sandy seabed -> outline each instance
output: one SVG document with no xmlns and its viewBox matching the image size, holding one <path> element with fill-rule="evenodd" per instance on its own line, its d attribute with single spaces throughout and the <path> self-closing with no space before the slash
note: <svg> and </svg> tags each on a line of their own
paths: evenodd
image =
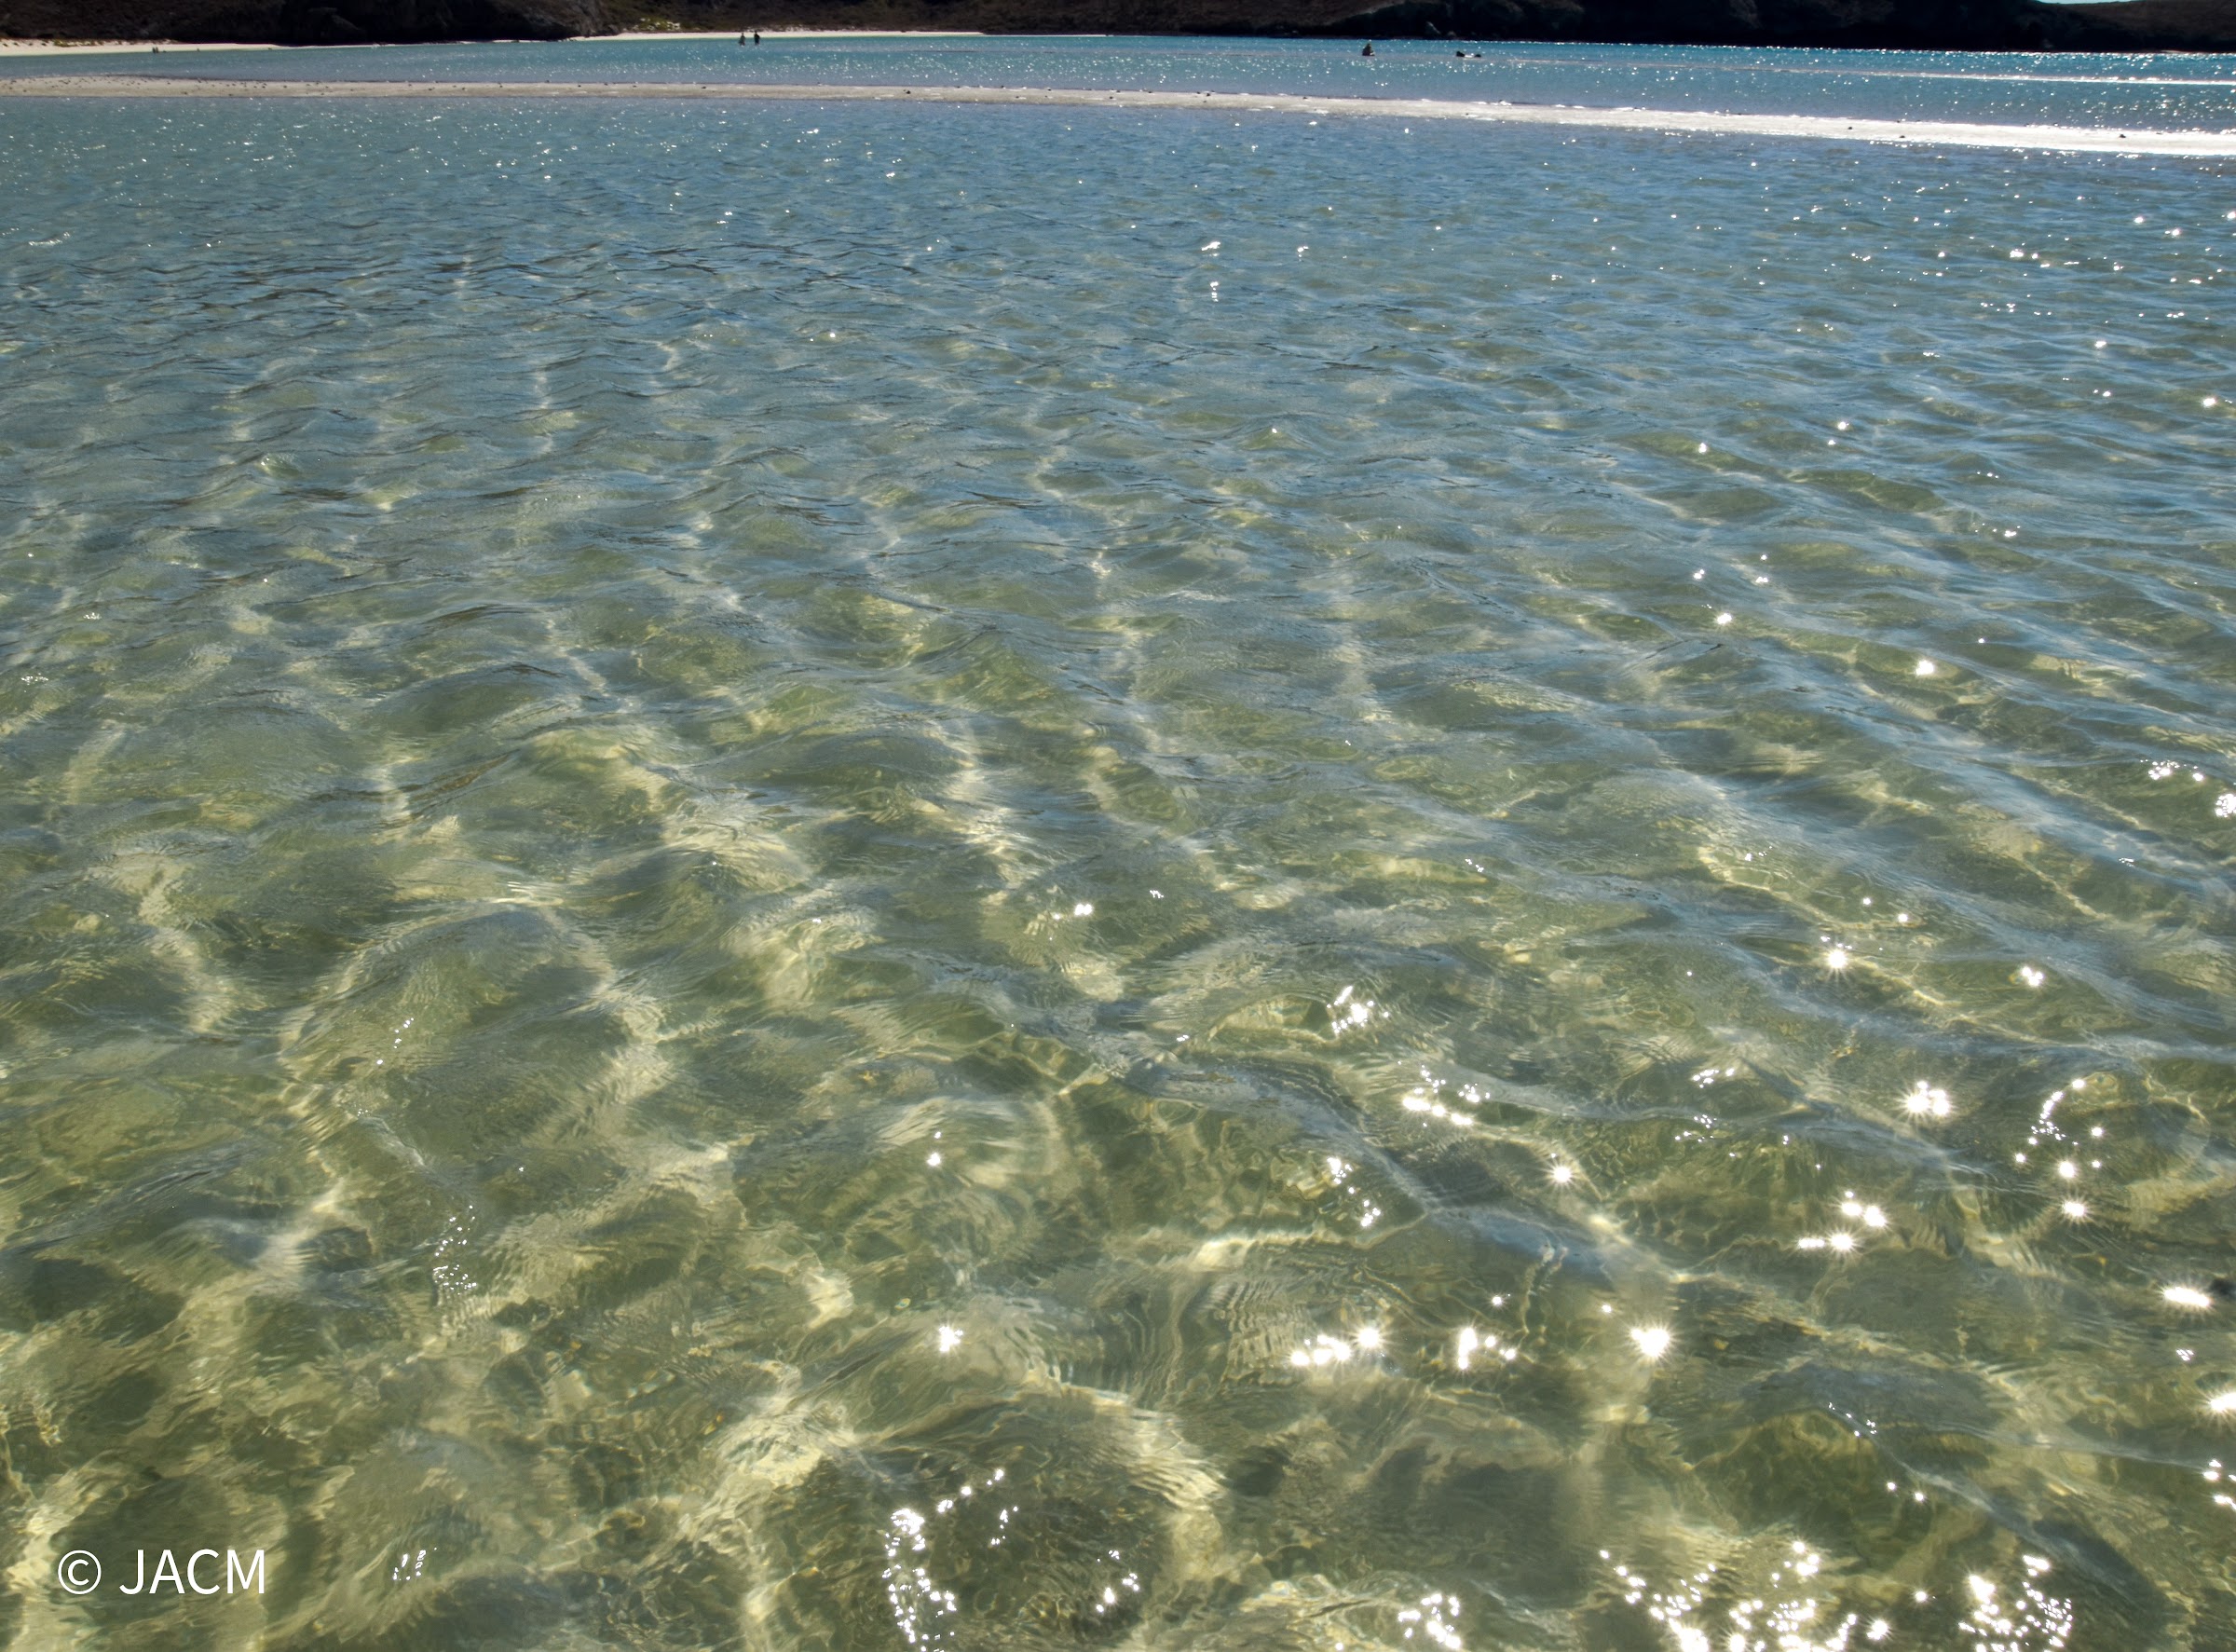
<svg viewBox="0 0 2236 1652">
<path fill-rule="evenodd" d="M 949 103 L 1207 110 L 1327 118 L 1341 116 L 1474 121 L 1667 133 L 1709 133 L 1956 147 L 2236 158 L 2236 131 L 2106 130 L 2031 125 L 1926 121 L 1410 99 L 1327 98 L 1289 94 L 987 87 L 622 82 L 358 81 L 190 78 L 128 74 L 0 78 L 0 96 L 98 98 L 611 99 L 852 102 L 924 101 Z"/>
</svg>

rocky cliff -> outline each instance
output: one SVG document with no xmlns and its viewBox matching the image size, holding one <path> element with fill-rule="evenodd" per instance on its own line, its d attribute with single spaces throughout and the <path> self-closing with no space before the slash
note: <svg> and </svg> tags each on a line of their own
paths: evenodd
<svg viewBox="0 0 2236 1652">
<path fill-rule="evenodd" d="M 2118 0 L 2088 5 L 2052 5 L 2035 0 L 1382 0 L 1378 5 L 1354 0 L 0 0 L 0 35 L 270 41 L 300 44 L 491 38 L 556 38 L 662 21 L 688 28 L 817 27 L 981 29 L 1007 33 L 1062 32 L 1284 34 L 1820 47 L 2066 50 L 2236 50 L 2236 0 Z"/>
</svg>

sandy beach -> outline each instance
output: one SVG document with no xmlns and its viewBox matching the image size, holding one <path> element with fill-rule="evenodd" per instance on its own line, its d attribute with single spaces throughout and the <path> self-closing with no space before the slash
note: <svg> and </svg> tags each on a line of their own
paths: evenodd
<svg viewBox="0 0 2236 1652">
<path fill-rule="evenodd" d="M 0 58 L 225 51 L 267 51 L 295 49 L 376 49 L 374 45 L 298 48 L 269 43 L 231 42 L 181 43 L 166 40 L 96 40 L 70 42 L 38 38 L 0 39 Z M 982 31 L 778 29 L 759 30 L 763 39 L 883 38 L 905 37 L 948 38 L 983 36 Z M 587 41 L 735 41 L 739 36 L 735 31 L 626 31 L 612 34 L 576 37 Z"/>
<path fill-rule="evenodd" d="M 72 56 L 188 52 L 306 49 L 375 49 L 375 45 L 299 48 L 269 43 L 227 42 L 181 43 L 166 40 L 97 40 L 71 42 L 37 38 L 0 39 L 0 57 Z M 758 31 L 764 40 L 789 39 L 921 37 L 929 38 L 983 37 L 982 31 L 939 30 L 829 30 L 777 28 Z M 739 36 L 735 31 L 626 31 L 612 34 L 576 37 L 587 41 L 735 41 Z"/>
<path fill-rule="evenodd" d="M 765 28 L 758 31 L 763 39 L 878 38 L 935 38 L 985 37 L 984 31 L 941 30 L 826 30 L 798 28 Z M 690 40 L 733 41 L 739 37 L 738 31 L 625 31 L 615 34 L 578 37 L 582 39 L 625 41 L 665 41 Z M 1064 36 L 1043 36 L 1047 37 L 1101 38 L 1094 35 Z"/>
<path fill-rule="evenodd" d="M 1315 98 L 1291 94 L 926 86 L 611 82 L 373 81 L 229 79 L 103 75 L 0 79 L 0 96 L 64 98 L 319 99 L 615 99 L 893 102 L 905 99 L 950 103 L 1204 110 L 1280 115 L 1471 121 L 1667 133 L 1709 133 L 1949 147 L 2218 158 L 2236 157 L 2236 131 L 2118 131 L 2052 126 L 1884 119 L 1409 99 Z"/>
<path fill-rule="evenodd" d="M 52 39 L 0 39 L 0 59 L 42 56 L 74 56 L 218 51 L 264 51 L 286 49 L 269 43 L 176 43 L 170 41 L 92 41 L 82 43 L 62 43 Z"/>
</svg>

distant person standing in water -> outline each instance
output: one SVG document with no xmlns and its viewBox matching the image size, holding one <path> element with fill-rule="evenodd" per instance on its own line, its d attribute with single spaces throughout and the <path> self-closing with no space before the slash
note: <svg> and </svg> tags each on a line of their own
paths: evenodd
<svg viewBox="0 0 2236 1652">
<path fill-rule="evenodd" d="M 1370 58 L 1374 55 L 1374 49 L 1370 40 L 1364 45 L 1361 55 Z"/>
<path fill-rule="evenodd" d="M 757 47 L 762 43 L 760 32 L 756 31 L 753 34 L 753 42 Z"/>
</svg>

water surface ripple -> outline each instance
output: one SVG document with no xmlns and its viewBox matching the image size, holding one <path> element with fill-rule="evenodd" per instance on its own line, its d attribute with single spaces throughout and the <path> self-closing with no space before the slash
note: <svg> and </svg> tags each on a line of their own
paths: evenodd
<svg viewBox="0 0 2236 1652">
<path fill-rule="evenodd" d="M 143 71 L 172 78 L 542 82 L 613 85 L 713 82 L 1235 91 L 1735 113 L 2213 131 L 2236 131 L 2236 55 L 1926 52 L 1385 40 L 1370 60 L 1353 41 L 1137 36 L 769 36 L 757 47 L 725 38 L 604 39 L 444 46 L 27 55 L 0 62 L 0 78 Z"/>
<path fill-rule="evenodd" d="M 0 105 L 0 1641 L 14 1648 L 1165 1647 L 2229 1646 L 2230 1606 L 2230 1255 L 2236 607 L 2228 165 L 1141 111 L 487 102 Z M 57 1555 L 264 1547 L 265 1596 L 62 1595 Z"/>
</svg>

